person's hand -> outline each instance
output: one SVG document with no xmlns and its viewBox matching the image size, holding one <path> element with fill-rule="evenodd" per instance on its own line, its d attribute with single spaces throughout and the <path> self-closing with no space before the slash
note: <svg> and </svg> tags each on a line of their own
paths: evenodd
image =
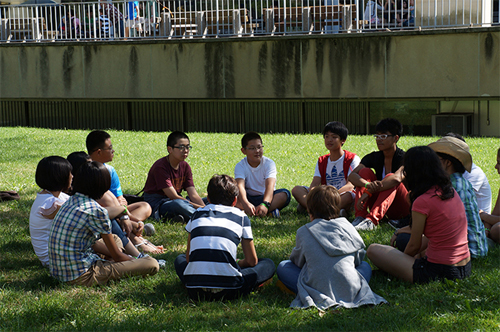
<svg viewBox="0 0 500 332">
<path fill-rule="evenodd" d="M 395 231 L 391 238 L 390 243 L 391 246 L 394 247 L 396 246 L 396 243 L 397 235 Z"/>
<path fill-rule="evenodd" d="M 124 232 L 126 233 L 127 237 L 128 237 L 133 230 L 133 225 L 131 220 L 129 219 L 120 219 L 120 224 Z"/>
<path fill-rule="evenodd" d="M 123 196 L 119 196 L 118 198 L 117 196 L 117 199 L 120 205 L 124 205 L 127 206 L 128 204 L 128 203 L 124 197 Z"/>
<path fill-rule="evenodd" d="M 144 222 L 142 221 L 137 221 L 139 222 L 135 223 L 135 227 L 134 234 L 137 234 L 135 235 L 140 236 L 142 233 L 144 229 Z"/>
<path fill-rule="evenodd" d="M 362 210 L 364 209 L 366 204 L 369 197 L 368 194 L 364 193 L 363 193 L 357 203 L 357 208 L 358 210 Z"/>
<path fill-rule="evenodd" d="M 383 186 L 382 182 L 377 180 L 377 181 L 370 182 L 366 185 L 366 189 L 373 193 L 380 191 L 383 187 Z"/>
<path fill-rule="evenodd" d="M 256 214 L 256 209 L 254 205 L 250 203 L 244 208 L 245 213 L 249 216 L 255 216 Z"/>
<path fill-rule="evenodd" d="M 268 208 L 263 204 L 259 204 L 255 209 L 255 213 L 257 216 L 262 217 L 266 216 L 268 212 Z"/>
</svg>

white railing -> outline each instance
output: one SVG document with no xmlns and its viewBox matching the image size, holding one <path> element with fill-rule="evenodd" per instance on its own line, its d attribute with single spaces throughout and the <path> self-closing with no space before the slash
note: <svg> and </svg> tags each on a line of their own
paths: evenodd
<svg viewBox="0 0 500 332">
<path fill-rule="evenodd" d="M 220 37 L 265 35 L 281 35 L 406 30 L 436 28 L 447 28 L 479 26 L 487 27 L 500 24 L 498 13 L 498 0 L 339 0 L 305 0 L 301 1 L 283 0 L 218 0 L 192 1 L 188 0 L 166 1 L 101 1 L 96 2 L 40 4 L 0 6 L 0 42 L 23 41 L 96 40 L 124 40 L 142 38 L 156 38 L 160 39 Z"/>
</svg>

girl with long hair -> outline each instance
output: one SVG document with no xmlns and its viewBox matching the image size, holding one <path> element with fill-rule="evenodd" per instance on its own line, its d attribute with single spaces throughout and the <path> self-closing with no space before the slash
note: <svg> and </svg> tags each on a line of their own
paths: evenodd
<svg viewBox="0 0 500 332">
<path fill-rule="evenodd" d="M 405 154 L 403 166 L 411 204 L 411 225 L 395 232 L 407 232 L 411 234 L 409 242 L 405 249 L 404 253 L 392 246 L 373 244 L 368 248 L 367 255 L 376 267 L 403 280 L 413 283 L 425 283 L 438 279 L 462 279 L 469 276 L 471 272 L 471 267 L 467 236 L 467 222 L 464 205 L 452 186 L 447 173 L 444 170 L 437 154 L 430 148 L 426 146 L 420 146 L 409 149 Z"/>
</svg>

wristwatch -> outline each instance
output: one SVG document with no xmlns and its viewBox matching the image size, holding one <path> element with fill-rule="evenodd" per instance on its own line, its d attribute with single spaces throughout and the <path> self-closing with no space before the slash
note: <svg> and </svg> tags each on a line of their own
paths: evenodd
<svg viewBox="0 0 500 332">
<path fill-rule="evenodd" d="M 124 215 L 120 217 L 119 220 L 129 220 L 130 219 L 128 215 Z"/>
</svg>

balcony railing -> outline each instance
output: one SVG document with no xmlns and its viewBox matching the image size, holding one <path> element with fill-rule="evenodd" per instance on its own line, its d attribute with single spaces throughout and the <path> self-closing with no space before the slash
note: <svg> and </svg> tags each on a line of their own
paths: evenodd
<svg viewBox="0 0 500 332">
<path fill-rule="evenodd" d="M 498 0 L 315 0 L 291 1 L 252 0 L 240 1 L 235 0 L 175 1 L 102 1 L 97 2 L 34 4 L 0 6 L 0 42 L 52 41 L 77 40 L 126 40 L 144 38 L 166 39 L 185 38 L 234 37 L 269 35 L 356 33 L 366 32 L 467 27 L 488 27 L 500 24 L 498 13 Z"/>
</svg>

